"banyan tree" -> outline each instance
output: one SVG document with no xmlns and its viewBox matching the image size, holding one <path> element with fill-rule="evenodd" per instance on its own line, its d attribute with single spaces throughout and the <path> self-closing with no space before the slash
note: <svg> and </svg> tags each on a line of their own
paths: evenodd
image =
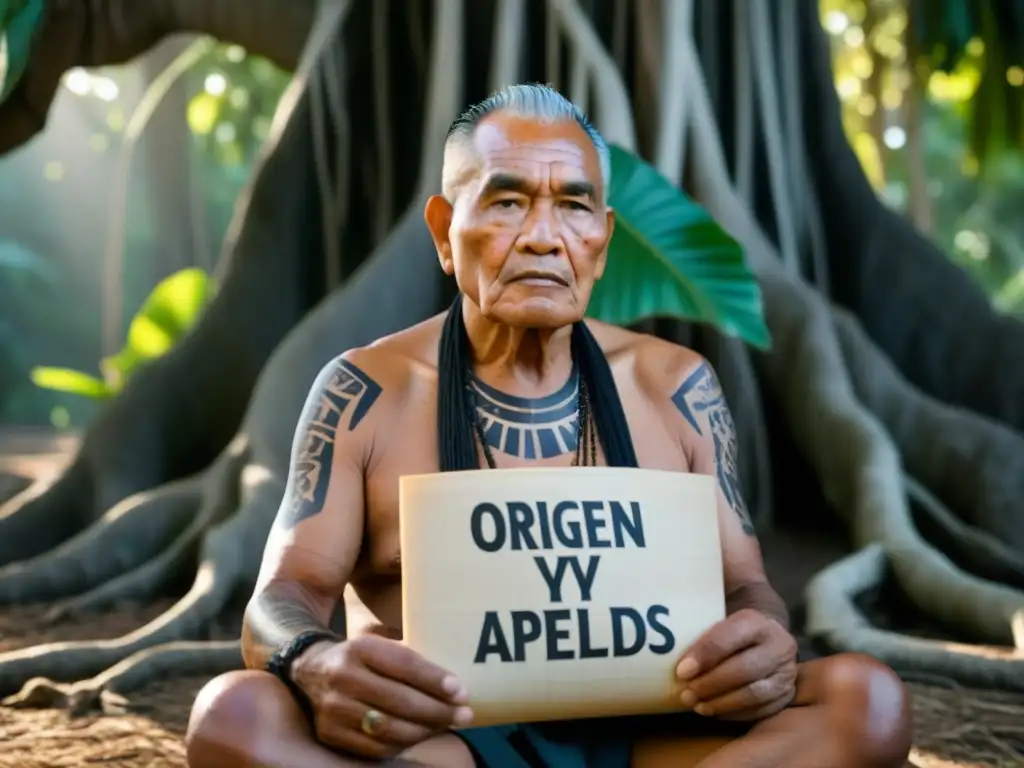
<svg viewBox="0 0 1024 768">
<path fill-rule="evenodd" d="M 107 690 L 126 692 L 155 674 L 181 669 L 211 673 L 240 664 L 236 643 L 203 642 L 205 628 L 237 593 L 250 590 L 285 481 L 292 432 L 314 375 L 331 356 L 422 320 L 444 308 L 453 288 L 442 279 L 422 217 L 422 203 L 440 184 L 441 149 L 448 124 L 462 109 L 504 83 L 548 81 L 585 109 L 608 140 L 643 157 L 700 203 L 739 242 L 760 285 L 773 347 L 761 352 L 705 326 L 664 319 L 643 322 L 643 330 L 693 346 L 716 366 L 739 430 L 743 486 L 760 531 L 782 522 L 810 529 L 841 525 L 850 553 L 817 574 L 806 587 L 802 633 L 831 649 L 867 651 L 905 672 L 940 676 L 966 684 L 1023 690 L 1024 600 L 1024 325 L 991 309 L 988 298 L 903 218 L 878 201 L 843 133 L 827 44 L 813 0 L 341 0 L 182 0 L 97 3 L 51 0 L 20 81 L 0 108 L 0 146 L 10 150 L 40 131 L 62 71 L 127 60 L 175 31 L 199 32 L 241 44 L 296 72 L 224 245 L 217 295 L 195 328 L 171 352 L 140 371 L 87 429 L 74 461 L 54 482 L 32 486 L 2 505 L 0 524 L 0 602 L 54 602 L 54 616 L 150 598 L 187 573 L 193 586 L 169 612 L 124 637 L 49 645 L 0 654 L 0 692 L 24 703 L 50 703 Z M 869 621 L 860 596 L 885 583 L 896 589 L 934 629 L 911 636 Z"/>
</svg>

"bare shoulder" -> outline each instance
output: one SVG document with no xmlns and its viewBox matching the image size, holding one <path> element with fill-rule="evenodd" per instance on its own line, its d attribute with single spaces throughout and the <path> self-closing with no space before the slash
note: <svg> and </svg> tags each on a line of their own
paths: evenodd
<svg viewBox="0 0 1024 768">
<path fill-rule="evenodd" d="M 708 361 L 694 350 L 650 335 L 634 332 L 620 327 L 589 320 L 588 325 L 611 363 L 622 363 L 627 370 L 631 370 L 639 390 L 655 403 L 671 403 L 683 394 L 688 382 L 691 387 L 697 379 L 708 378 L 717 386 L 717 379 Z"/>
<path fill-rule="evenodd" d="M 374 413 L 373 422 L 387 421 L 389 416 L 399 416 L 416 384 L 436 376 L 437 343 L 443 316 L 438 316 L 391 335 L 383 337 L 365 346 L 351 349 L 338 356 L 328 367 L 333 371 L 336 381 L 353 401 L 358 401 L 356 408 L 360 415 L 368 418 L 372 406 Z M 357 414 L 353 413 L 353 422 Z"/>
</svg>

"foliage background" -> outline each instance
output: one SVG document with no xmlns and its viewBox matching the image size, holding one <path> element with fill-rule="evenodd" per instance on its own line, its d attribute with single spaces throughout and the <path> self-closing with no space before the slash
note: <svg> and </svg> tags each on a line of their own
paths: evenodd
<svg viewBox="0 0 1024 768">
<path fill-rule="evenodd" d="M 236 46 L 218 46 L 203 55 L 169 91 L 137 142 L 125 130 L 151 82 L 189 43 L 170 40 L 130 67 L 68 73 L 44 134 L 16 153 L 0 159 L 0 327 L 0 423 L 81 429 L 98 405 L 89 399 L 36 388 L 27 373 L 35 365 L 54 365 L 98 373 L 98 361 L 122 343 L 132 316 L 158 281 L 187 266 L 213 270 L 235 204 L 256 159 L 288 76 Z M 998 310 L 1024 315 L 1024 170 L 1024 156 L 1013 141 L 981 141 L 998 133 L 979 124 L 980 104 L 989 92 L 1024 97 L 1024 68 L 1005 57 L 996 38 L 971 29 L 960 46 L 923 44 L 914 32 L 912 0 L 821 0 L 821 20 L 832 38 L 837 90 L 842 100 L 847 133 L 876 190 L 888 204 L 910 218 L 990 294 Z M 126 189 L 119 190 L 124 152 L 132 151 Z"/>
</svg>

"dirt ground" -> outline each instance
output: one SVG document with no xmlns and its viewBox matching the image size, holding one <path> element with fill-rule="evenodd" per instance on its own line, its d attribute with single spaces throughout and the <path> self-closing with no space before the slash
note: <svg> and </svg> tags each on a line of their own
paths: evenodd
<svg viewBox="0 0 1024 768">
<path fill-rule="evenodd" d="M 71 768 L 81 766 L 103 766 L 107 768 L 185 768 L 185 753 L 181 738 L 187 724 L 190 704 L 205 679 L 194 676 L 158 681 L 132 697 L 128 715 L 72 717 L 60 710 L 17 710 L 0 708 L 0 768 Z M 948 685 L 912 683 L 917 724 L 914 753 L 910 765 L 920 768 L 1011 768 L 1024 765 L 1024 696 L 967 690 Z M 43 609 L 29 607 L 0 611 L 0 652 L 42 642 L 117 636 L 133 629 L 168 606 L 167 601 L 145 607 L 127 606 L 106 614 L 48 627 L 42 626 Z M 226 625 L 217 634 L 229 631 Z"/>
<path fill-rule="evenodd" d="M 195 675 L 155 681 L 145 689 L 130 696 L 129 713 L 120 716 L 72 716 L 61 710 L 28 710 L 0 708 L 0 768 L 73 768 L 81 766 L 103 766 L 107 768 L 183 768 L 186 764 L 182 741 L 192 700 L 206 679 Z M 914 704 L 915 745 L 910 764 L 916 768 L 1024 768 L 1024 694 L 971 691 L 942 680 L 910 681 Z M 164 611 L 173 601 L 165 600 L 144 606 L 123 606 L 110 612 L 53 625 L 42 620 L 47 607 L 0 608 L 0 653 L 46 642 L 117 637 L 135 629 Z M 841 544 L 834 536 L 791 532 L 762 540 L 769 577 L 790 605 L 796 605 L 808 577 L 842 553 Z M 76 441 L 47 434 L 0 432 L 0 499 L 9 497 L 22 483 L 18 477 L 41 479 L 56 473 L 73 450 Z M 887 602 L 885 596 L 869 598 L 875 605 L 862 605 L 876 621 L 901 631 L 919 630 L 922 625 L 907 605 Z M 230 611 L 211 631 L 211 638 L 238 637 L 240 616 Z"/>
<path fill-rule="evenodd" d="M 184 748 L 181 738 L 187 724 L 190 703 L 206 679 L 185 677 L 180 679 L 159 681 L 140 693 L 132 702 L 132 713 L 122 716 L 98 716 L 72 717 L 60 710 L 17 710 L 0 707 L 0 768 L 59 768 L 96 765 L 111 768 L 180 768 L 186 765 Z M 163 602 L 145 608 L 127 607 L 78 622 L 69 622 L 49 627 L 43 625 L 41 608 L 6 609 L 0 613 L 0 652 L 43 642 L 117 636 L 132 630 L 155 616 L 170 604 Z"/>
</svg>

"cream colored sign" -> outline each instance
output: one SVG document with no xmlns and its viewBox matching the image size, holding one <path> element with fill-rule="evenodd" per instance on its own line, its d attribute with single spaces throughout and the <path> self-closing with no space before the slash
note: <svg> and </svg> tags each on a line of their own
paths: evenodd
<svg viewBox="0 0 1024 768">
<path fill-rule="evenodd" d="M 477 725 L 662 712 L 679 709 L 674 668 L 684 649 L 706 629 L 724 617 L 724 592 L 713 477 L 651 470 L 609 468 L 478 470 L 402 477 L 399 483 L 405 642 L 426 657 L 459 675 L 469 689 Z"/>
</svg>

